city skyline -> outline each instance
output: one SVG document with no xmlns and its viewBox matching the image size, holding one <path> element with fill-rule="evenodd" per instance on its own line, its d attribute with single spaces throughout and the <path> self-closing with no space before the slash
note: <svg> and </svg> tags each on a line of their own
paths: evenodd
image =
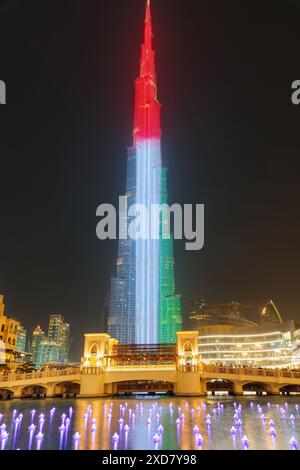
<svg viewBox="0 0 300 470">
<path fill-rule="evenodd" d="M 159 44 L 158 65 L 160 84 L 160 98 L 164 105 L 164 154 L 171 178 L 170 199 L 205 203 L 208 209 L 207 242 L 203 252 L 193 255 L 186 253 L 179 242 L 175 243 L 177 285 L 185 300 L 202 291 L 214 302 L 226 295 L 229 299 L 241 299 L 261 306 L 272 297 L 284 316 L 299 321 L 298 268 L 299 211 L 297 201 L 298 148 L 297 135 L 299 110 L 290 103 L 290 85 L 298 76 L 295 61 L 296 27 L 295 3 L 288 1 L 283 18 L 281 8 L 274 7 L 271 15 L 266 7 L 254 3 L 248 12 L 251 20 L 247 25 L 241 8 L 234 2 L 218 9 L 204 1 L 198 15 L 197 2 L 190 1 L 188 9 L 181 1 L 152 2 L 156 23 L 155 45 Z M 43 323 L 50 312 L 61 311 L 74 327 L 75 336 L 80 342 L 83 316 L 89 331 L 104 329 L 102 308 L 116 254 L 115 243 L 97 241 L 95 234 L 95 210 L 99 202 L 113 199 L 124 190 L 125 154 L 132 118 L 132 81 L 136 75 L 138 55 L 137 41 L 141 34 L 140 20 L 145 2 L 132 0 L 125 7 L 122 1 L 100 6 L 91 1 L 93 12 L 77 12 L 76 2 L 68 28 L 57 18 L 69 18 L 67 8 L 49 10 L 49 21 L 41 27 L 34 11 L 24 12 L 26 21 L 32 26 L 30 34 L 19 17 L 10 32 L 4 21 L 15 16 L 13 7 L 2 6 L 0 42 L 1 63 L 11 105 L 3 110 L 3 138 L 0 143 L 2 180 L 0 190 L 2 228 L 0 238 L 1 253 L 0 292 L 5 295 L 8 313 L 21 319 L 29 330 L 38 322 Z M 11 36 L 18 28 L 26 39 L 22 46 L 28 66 L 22 84 L 15 78 L 23 68 L 23 59 L 14 55 L 16 45 Z M 54 22 L 58 41 L 65 45 L 60 52 L 52 53 L 52 30 Z M 35 53 L 29 51 L 28 44 L 41 37 Z M 82 13 L 89 27 L 80 29 Z M 279 22 L 284 35 L 276 37 Z M 82 346 L 73 351 L 78 357 Z"/>
</svg>

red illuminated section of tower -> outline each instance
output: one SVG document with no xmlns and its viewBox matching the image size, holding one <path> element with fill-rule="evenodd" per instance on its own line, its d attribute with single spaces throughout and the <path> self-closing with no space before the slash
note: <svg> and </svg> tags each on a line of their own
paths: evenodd
<svg viewBox="0 0 300 470">
<path fill-rule="evenodd" d="M 160 139 L 161 135 L 160 122 L 160 104 L 157 99 L 157 89 L 155 63 L 155 53 L 152 47 L 152 25 L 150 0 L 147 0 L 145 24 L 145 34 L 141 57 L 140 74 L 139 78 L 135 82 L 135 107 L 134 130 L 133 134 L 134 138 L 134 145 L 145 139 Z"/>
</svg>

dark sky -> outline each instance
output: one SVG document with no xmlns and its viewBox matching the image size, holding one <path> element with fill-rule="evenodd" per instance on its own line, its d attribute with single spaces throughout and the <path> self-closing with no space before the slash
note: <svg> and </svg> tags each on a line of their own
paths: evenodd
<svg viewBox="0 0 300 470">
<path fill-rule="evenodd" d="M 143 31 L 144 0 L 1 0 L 0 5 L 0 79 L 6 81 L 8 105 L 0 107 L 0 292 L 5 293 L 8 313 L 20 319 L 30 331 L 38 321 L 45 329 L 49 313 L 62 313 L 72 326 L 74 358 L 80 358 L 83 333 L 103 330 L 103 300 L 109 284 L 117 251 L 117 242 L 99 242 L 95 235 L 97 206 L 103 202 L 114 203 L 125 190 L 126 149 L 131 143 L 133 112 L 133 81 L 137 75 Z M 193 294 L 202 293 L 211 302 L 236 299 L 258 306 L 273 298 L 284 317 L 300 320 L 300 212 L 299 208 L 300 108 L 291 104 L 291 82 L 300 78 L 299 41 L 300 4 L 298 0 L 267 1 L 199 0 L 152 0 L 160 100 L 163 106 L 163 162 L 169 169 L 169 202 L 206 203 L 206 245 L 200 253 L 185 252 L 183 242 L 175 242 L 177 287 L 186 302 Z"/>
</svg>

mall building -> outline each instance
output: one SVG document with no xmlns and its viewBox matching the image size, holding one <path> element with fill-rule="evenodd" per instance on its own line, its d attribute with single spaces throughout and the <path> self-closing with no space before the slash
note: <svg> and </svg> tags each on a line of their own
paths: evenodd
<svg viewBox="0 0 300 470">
<path fill-rule="evenodd" d="M 241 315 L 242 305 L 234 302 L 228 304 L 216 305 L 208 305 L 204 302 L 195 300 L 193 304 L 193 309 L 190 315 L 190 319 L 193 329 L 199 332 L 198 340 L 199 352 L 203 363 L 220 364 L 236 366 L 250 366 L 280 368 L 300 368 L 300 330 L 294 321 L 283 321 L 281 316 L 274 302 L 270 301 L 261 311 L 257 323 L 249 320 Z"/>
</svg>

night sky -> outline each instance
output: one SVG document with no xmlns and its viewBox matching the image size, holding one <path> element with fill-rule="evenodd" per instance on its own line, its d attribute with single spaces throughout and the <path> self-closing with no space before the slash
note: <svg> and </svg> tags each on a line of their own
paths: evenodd
<svg viewBox="0 0 300 470">
<path fill-rule="evenodd" d="M 138 76 L 140 48 L 143 36 L 144 0 L 1 0 L 0 5 L 0 79 L 6 81 L 8 105 L 0 107 L 0 292 L 5 294 L 8 314 L 17 317 L 31 331 L 38 322 L 46 330 L 49 313 L 62 313 L 71 325 L 73 359 L 80 359 L 84 332 L 101 332 L 104 326 L 103 307 L 104 297 L 109 288 L 117 251 L 117 242 L 96 239 L 96 207 L 102 203 L 116 203 L 125 190 L 126 149 L 132 142 L 134 79 Z M 184 251 L 184 241 L 175 244 L 177 290 L 182 293 L 186 312 L 191 295 L 201 294 L 210 302 L 237 300 L 249 303 L 257 309 L 272 297 L 285 319 L 300 320 L 300 212 L 299 208 L 300 136 L 300 107 L 291 104 L 291 83 L 300 77 L 299 43 L 300 0 L 267 1 L 199 0 L 152 0 L 152 7 L 159 86 L 159 98 L 163 108 L 163 160 L 169 171 L 169 202 L 206 204 L 206 247 L 198 253 Z"/>
</svg>

